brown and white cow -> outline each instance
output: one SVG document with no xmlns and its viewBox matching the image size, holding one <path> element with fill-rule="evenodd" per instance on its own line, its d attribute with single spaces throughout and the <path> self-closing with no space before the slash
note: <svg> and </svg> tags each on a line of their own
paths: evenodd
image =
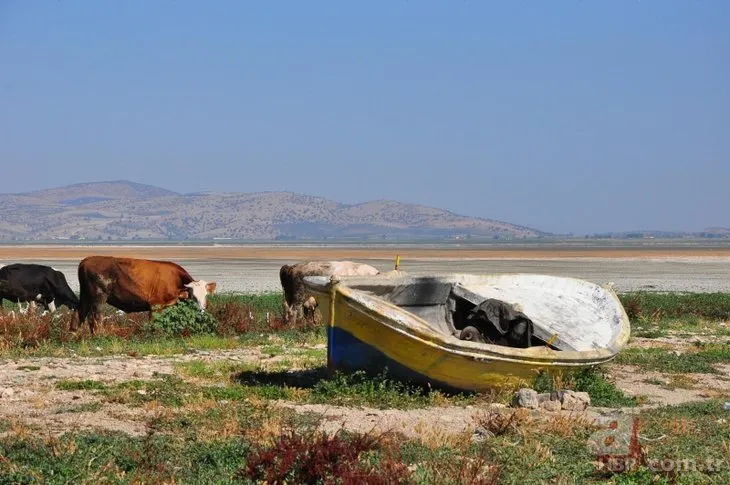
<svg viewBox="0 0 730 485">
<path fill-rule="evenodd" d="M 106 256 L 91 256 L 82 260 L 78 268 L 78 275 L 80 286 L 79 324 L 83 325 L 88 316 L 90 330 L 93 335 L 97 321 L 100 317 L 102 304 L 107 303 L 127 313 L 149 311 L 160 309 L 176 304 L 181 300 L 192 298 L 200 305 L 201 311 L 205 311 L 207 295 L 215 293 L 216 283 L 196 280 L 181 266 L 173 262 Z"/>
<path fill-rule="evenodd" d="M 290 265 L 283 265 L 280 269 L 280 280 L 284 294 L 284 316 L 287 323 L 294 324 L 299 315 L 305 318 L 315 318 L 315 312 L 317 304 L 313 296 L 306 294 L 303 278 L 309 276 L 363 276 L 379 274 L 379 270 L 370 265 L 349 261 L 326 261 L 322 262 L 307 262 Z"/>
</svg>

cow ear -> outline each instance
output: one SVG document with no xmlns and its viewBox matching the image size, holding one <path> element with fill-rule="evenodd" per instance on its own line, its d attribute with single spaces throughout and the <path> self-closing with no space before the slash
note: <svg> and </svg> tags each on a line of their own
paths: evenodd
<svg viewBox="0 0 730 485">
<path fill-rule="evenodd" d="M 178 299 L 184 300 L 189 298 L 189 292 L 186 290 L 180 290 L 179 294 L 178 295 Z"/>
<path fill-rule="evenodd" d="M 216 282 L 211 282 L 206 285 L 206 289 L 208 293 L 214 293 L 216 289 L 217 285 Z"/>
</svg>

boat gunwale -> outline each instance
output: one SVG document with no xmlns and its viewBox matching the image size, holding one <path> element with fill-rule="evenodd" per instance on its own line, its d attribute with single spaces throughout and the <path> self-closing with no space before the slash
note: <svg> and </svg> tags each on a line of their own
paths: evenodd
<svg viewBox="0 0 730 485">
<path fill-rule="evenodd" d="M 546 275 L 535 275 L 541 277 L 576 280 L 584 284 L 593 285 L 600 288 L 608 293 L 620 311 L 621 326 L 618 334 L 611 342 L 611 347 L 587 350 L 554 350 L 541 345 L 528 348 L 518 348 L 459 340 L 453 336 L 434 330 L 425 319 L 396 305 L 362 290 L 348 286 L 348 282 L 365 285 L 390 286 L 396 279 L 389 274 L 364 277 L 348 276 L 334 281 L 336 291 L 351 307 L 398 332 L 419 340 L 424 344 L 439 348 L 446 352 L 475 360 L 498 360 L 526 365 L 557 366 L 581 366 L 596 365 L 607 362 L 615 358 L 628 342 L 630 331 L 630 321 L 613 288 L 609 285 L 601 285 L 576 278 Z M 429 279 L 437 279 L 446 284 L 462 283 L 464 279 L 477 279 L 488 275 L 454 274 L 436 277 L 397 274 L 402 284 Z M 304 282 L 309 291 L 329 300 L 331 281 L 323 285 L 324 277 L 307 277 Z M 528 273 L 501 273 L 496 276 L 535 276 Z M 397 315 L 401 319 L 394 318 L 388 315 Z M 307 284 L 307 278 L 311 284 Z"/>
</svg>

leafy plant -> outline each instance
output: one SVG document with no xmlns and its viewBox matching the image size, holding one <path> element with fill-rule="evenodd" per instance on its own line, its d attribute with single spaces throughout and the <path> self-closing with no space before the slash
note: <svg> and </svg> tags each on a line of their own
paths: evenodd
<svg viewBox="0 0 730 485">
<path fill-rule="evenodd" d="M 151 327 L 154 332 L 168 335 L 181 335 L 186 336 L 195 334 L 214 333 L 218 326 L 218 322 L 210 313 L 201 310 L 200 306 L 195 302 L 191 300 L 182 300 L 177 304 L 166 308 L 162 311 L 153 313 L 153 317 L 150 323 Z"/>
</svg>

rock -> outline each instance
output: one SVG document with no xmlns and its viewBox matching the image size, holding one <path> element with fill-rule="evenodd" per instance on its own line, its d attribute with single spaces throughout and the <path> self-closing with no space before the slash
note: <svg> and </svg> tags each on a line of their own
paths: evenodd
<svg viewBox="0 0 730 485">
<path fill-rule="evenodd" d="M 11 388 L 5 388 L 0 391 L 0 396 L 3 398 L 12 397 L 14 394 L 14 390 Z"/>
<path fill-rule="evenodd" d="M 586 410 L 590 403 L 590 397 L 588 393 L 584 392 L 575 392 L 571 390 L 560 391 L 560 402 L 563 410 L 578 411 Z"/>
<path fill-rule="evenodd" d="M 538 395 L 536 391 L 532 389 L 526 388 L 521 388 L 516 394 L 513 403 L 515 406 L 520 407 L 533 409 L 537 409 L 539 406 L 538 399 Z"/>
<path fill-rule="evenodd" d="M 560 402 L 558 401 L 549 400 L 540 404 L 541 409 L 544 409 L 545 411 L 554 412 L 560 411 L 562 407 Z"/>
<path fill-rule="evenodd" d="M 541 406 L 544 403 L 552 400 L 551 393 L 541 393 L 537 395 L 538 404 Z"/>
<path fill-rule="evenodd" d="M 471 438 L 471 441 L 477 443 L 481 442 L 493 436 L 492 434 L 483 427 L 479 426 L 474 431 Z"/>
</svg>

